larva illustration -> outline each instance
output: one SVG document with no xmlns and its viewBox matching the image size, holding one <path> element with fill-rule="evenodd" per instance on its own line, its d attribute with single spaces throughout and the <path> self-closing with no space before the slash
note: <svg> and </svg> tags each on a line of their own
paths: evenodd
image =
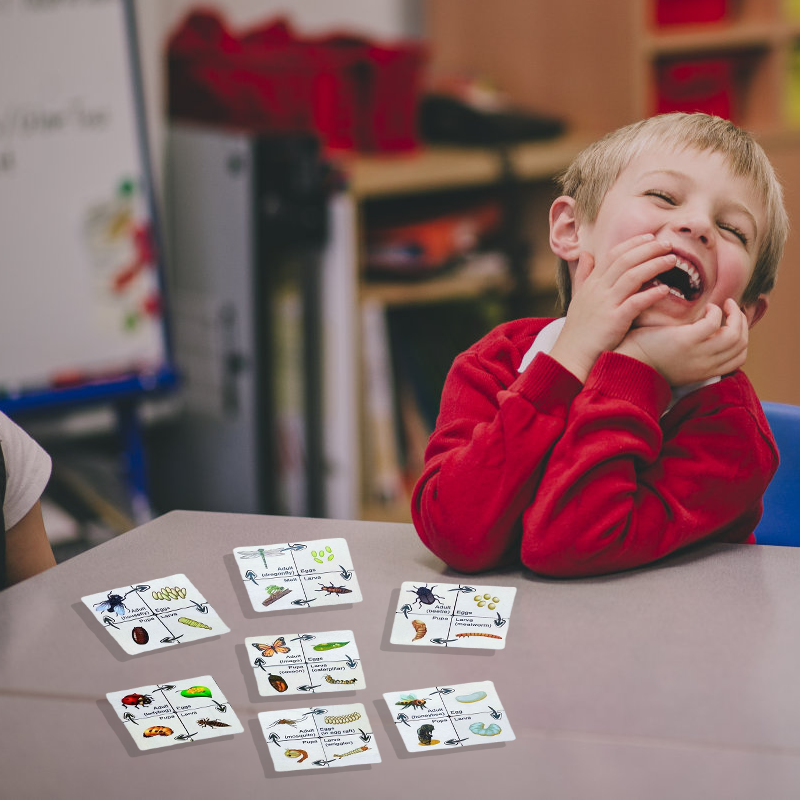
<svg viewBox="0 0 800 800">
<path fill-rule="evenodd" d="M 497 635 L 488 633 L 478 632 L 465 632 L 456 634 L 456 637 L 484 637 L 496 639 L 501 639 L 504 637 Z"/>
<path fill-rule="evenodd" d="M 355 711 L 349 714 L 341 716 L 328 716 L 324 717 L 325 723 L 333 725 L 340 724 L 345 724 L 356 721 L 362 717 L 359 712 Z"/>
<path fill-rule="evenodd" d="M 347 679 L 335 679 L 330 675 L 326 675 L 325 678 L 326 681 L 331 684 L 353 684 L 357 682 L 357 678 Z"/>
<path fill-rule="evenodd" d="M 185 617 L 179 617 L 177 621 L 188 626 L 199 628 L 202 628 L 210 630 L 213 628 L 201 622 Z"/>
<path fill-rule="evenodd" d="M 369 747 L 365 745 L 352 750 L 342 754 L 338 754 L 334 753 L 334 756 L 339 759 L 365 751 L 369 749 Z"/>
<path fill-rule="evenodd" d="M 411 623 L 415 630 L 415 635 L 411 642 L 416 641 L 425 637 L 427 633 L 427 627 L 425 623 L 419 620 L 412 620 Z"/>
</svg>

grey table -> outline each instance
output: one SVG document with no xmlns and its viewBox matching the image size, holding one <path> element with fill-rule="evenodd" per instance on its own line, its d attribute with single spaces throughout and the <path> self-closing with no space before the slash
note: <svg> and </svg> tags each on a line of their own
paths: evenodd
<svg viewBox="0 0 800 800">
<path fill-rule="evenodd" d="M 278 797 L 329 800 L 360 798 L 543 798 L 683 798 L 800 798 L 800 549 L 750 546 L 714 545 L 642 570 L 602 578 L 565 581 L 547 580 L 520 569 L 499 571 L 480 580 L 518 587 L 506 648 L 500 651 L 412 649 L 389 644 L 389 631 L 401 581 L 457 582 L 461 579 L 425 550 L 407 525 L 175 511 L 0 594 L 0 795 L 4 798 L 211 798 Z M 257 692 L 244 640 L 275 627 L 275 616 L 252 611 L 230 551 L 237 546 L 336 537 L 347 538 L 365 600 L 335 609 L 280 612 L 280 621 L 311 630 L 349 628 L 355 632 L 368 684 L 362 692 L 325 696 L 326 702 L 364 702 L 383 763 L 299 773 L 276 773 L 257 720 L 257 712 L 306 705 L 299 697 L 263 698 Z M 215 607 L 232 631 L 217 638 L 128 657 L 94 621 L 79 599 L 87 593 L 183 571 Z M 413 755 L 406 752 L 382 698 L 383 691 L 475 681 L 493 680 L 518 739 L 512 742 Z M 105 692 L 206 674 L 214 676 L 243 723 L 245 733 L 143 753 L 137 750 L 105 699 Z"/>
</svg>

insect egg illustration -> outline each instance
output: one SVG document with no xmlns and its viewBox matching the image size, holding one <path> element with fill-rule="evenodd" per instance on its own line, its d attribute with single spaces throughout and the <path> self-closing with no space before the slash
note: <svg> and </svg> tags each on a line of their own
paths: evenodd
<svg viewBox="0 0 800 800">
<path fill-rule="evenodd" d="M 343 647 L 350 643 L 346 641 L 347 642 L 334 642 L 322 643 L 314 646 L 313 649 L 316 651 L 325 651 Z"/>
<path fill-rule="evenodd" d="M 487 593 L 479 594 L 474 595 L 473 600 L 476 602 L 477 606 L 482 608 L 488 606 L 489 610 L 494 610 L 500 602 L 500 599 Z"/>
<path fill-rule="evenodd" d="M 182 696 L 190 698 L 195 697 L 211 697 L 212 693 L 208 687 L 197 685 L 199 686 L 194 686 L 181 691 L 180 693 Z"/>
</svg>

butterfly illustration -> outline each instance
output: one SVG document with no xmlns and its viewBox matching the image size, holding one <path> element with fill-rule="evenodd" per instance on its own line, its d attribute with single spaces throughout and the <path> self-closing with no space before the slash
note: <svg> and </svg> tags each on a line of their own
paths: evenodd
<svg viewBox="0 0 800 800">
<path fill-rule="evenodd" d="M 290 652 L 290 648 L 286 644 L 284 637 L 278 637 L 273 643 L 272 645 L 261 643 L 252 643 L 252 646 L 259 650 L 262 655 L 270 658 L 278 653 L 286 653 Z"/>
</svg>

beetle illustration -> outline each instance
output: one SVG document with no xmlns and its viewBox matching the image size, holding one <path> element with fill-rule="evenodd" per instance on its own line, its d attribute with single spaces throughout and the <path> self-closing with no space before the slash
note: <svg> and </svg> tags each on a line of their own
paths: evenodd
<svg viewBox="0 0 800 800">
<path fill-rule="evenodd" d="M 108 611 L 112 611 L 119 616 L 123 616 L 127 611 L 127 609 L 123 602 L 124 597 L 120 595 L 108 592 L 107 599 L 95 604 L 94 608 L 99 614 Z"/>
<path fill-rule="evenodd" d="M 442 601 L 444 598 L 434 594 L 433 590 L 437 586 L 429 587 L 425 586 L 421 587 L 416 587 L 407 591 L 415 593 L 417 602 L 419 607 L 423 605 L 433 605 L 437 600 Z"/>
<path fill-rule="evenodd" d="M 150 695 L 144 695 L 133 693 L 122 698 L 121 703 L 126 706 L 142 706 L 149 705 L 154 701 Z"/>
<path fill-rule="evenodd" d="M 342 586 L 334 586 L 331 580 L 331 586 L 325 586 L 324 584 L 320 584 L 321 588 L 316 592 L 326 591 L 329 595 L 335 595 L 351 593 L 353 591 Z"/>
</svg>

